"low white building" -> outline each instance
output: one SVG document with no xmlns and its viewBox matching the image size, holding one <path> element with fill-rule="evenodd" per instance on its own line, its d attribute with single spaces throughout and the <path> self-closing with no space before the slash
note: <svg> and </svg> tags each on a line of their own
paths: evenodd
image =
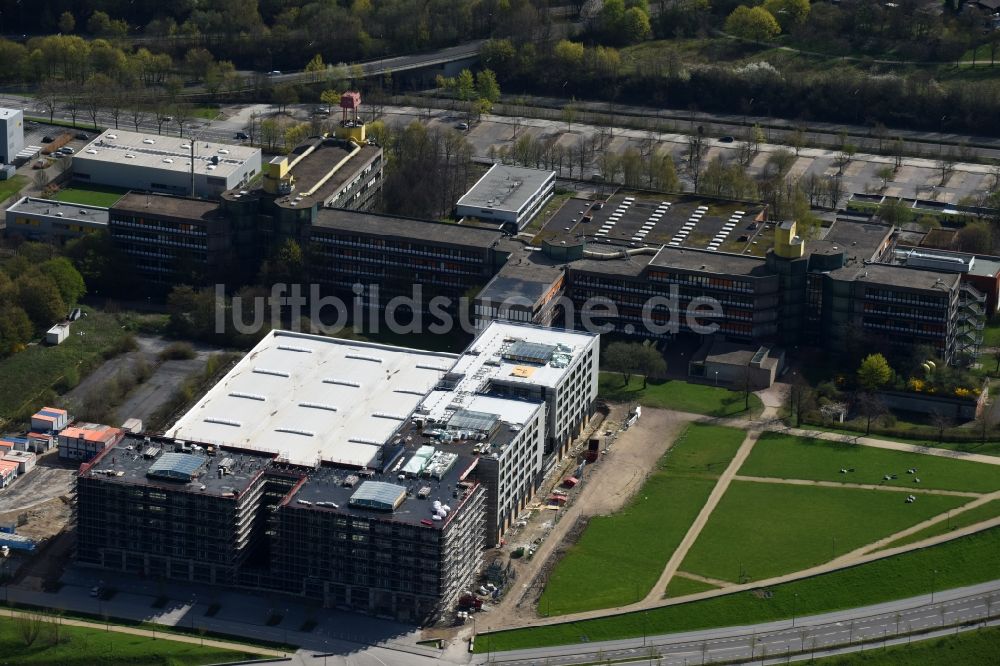
<svg viewBox="0 0 1000 666">
<path fill-rule="evenodd" d="M 15 157 L 24 147 L 24 124 L 23 111 L 5 108 L 0 108 L 0 135 L 2 139 L 0 143 L 0 162 L 7 164 L 13 163 Z"/>
<path fill-rule="evenodd" d="M 73 156 L 73 177 L 84 182 L 128 189 L 213 198 L 228 190 L 246 185 L 252 178 L 261 172 L 261 151 L 253 147 L 213 143 L 190 138 L 144 134 L 117 129 L 108 129 Z"/>
<path fill-rule="evenodd" d="M 107 230 L 110 211 L 106 208 L 28 197 L 24 197 L 6 210 L 6 234 L 17 235 L 32 241 L 46 241 L 61 245 L 68 240 Z"/>
<path fill-rule="evenodd" d="M 472 217 L 514 227 L 520 230 L 537 214 L 552 195 L 556 172 L 508 165 L 496 163 L 457 202 L 456 213 L 459 217 Z"/>
</svg>

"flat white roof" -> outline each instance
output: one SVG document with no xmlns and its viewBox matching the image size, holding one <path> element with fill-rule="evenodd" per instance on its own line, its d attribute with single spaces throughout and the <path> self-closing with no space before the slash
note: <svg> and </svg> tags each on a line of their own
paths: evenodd
<svg viewBox="0 0 1000 666">
<path fill-rule="evenodd" d="M 534 411 L 525 406 L 534 404 L 518 400 L 487 397 L 478 395 L 492 380 L 555 388 L 570 369 L 558 357 L 573 359 L 598 341 L 598 336 L 582 332 L 522 325 L 501 321 L 493 321 L 479 335 L 453 366 L 451 372 L 462 377 L 450 391 L 433 391 L 422 403 L 419 411 L 442 423 L 458 408 L 497 414 L 505 421 L 511 423 L 522 423 Z M 545 363 L 533 363 L 505 358 L 505 354 L 516 351 L 518 342 L 552 348 L 552 355 Z"/>
<path fill-rule="evenodd" d="M 554 178 L 556 172 L 543 170 L 505 165 L 496 163 L 472 187 L 469 191 L 458 200 L 457 205 L 485 209 L 513 212 L 519 212 L 543 186 L 549 180 Z"/>
<path fill-rule="evenodd" d="M 74 163 L 80 160 L 141 166 L 179 172 L 190 173 L 191 165 L 192 145 L 194 150 L 195 173 L 227 178 L 250 161 L 259 163 L 261 151 L 253 147 L 215 143 L 188 138 L 138 133 L 120 129 L 107 129 L 74 155 Z"/>
<path fill-rule="evenodd" d="M 364 467 L 373 461 L 380 445 L 384 444 L 455 362 L 456 355 L 417 350 L 273 330 L 167 432 L 167 436 L 197 442 L 228 445 L 275 453 L 292 464 L 314 465 L 321 461 Z"/>
</svg>

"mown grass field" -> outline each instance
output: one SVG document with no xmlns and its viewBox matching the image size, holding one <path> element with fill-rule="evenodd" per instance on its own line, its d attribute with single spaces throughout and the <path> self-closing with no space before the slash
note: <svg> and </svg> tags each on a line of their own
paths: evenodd
<svg viewBox="0 0 1000 666">
<path fill-rule="evenodd" d="M 990 492 L 1000 489 L 1000 466 L 872 447 L 775 433 L 763 433 L 751 454 L 740 470 L 740 475 L 910 487 L 916 490 L 923 488 L 979 492 Z M 895 480 L 883 480 L 886 474 L 898 476 Z M 842 474 L 840 470 L 854 468 L 853 472 Z M 916 469 L 916 474 L 907 474 L 908 469 Z"/>
<path fill-rule="evenodd" d="M 915 503 L 905 504 L 903 493 L 734 481 L 712 514 L 681 566 L 682 570 L 704 576 L 737 582 L 760 580 L 812 567 L 965 503 L 968 499 L 948 496 L 921 495 Z"/>
<path fill-rule="evenodd" d="M 76 183 L 71 186 L 63 188 L 53 195 L 53 199 L 63 202 L 102 207 L 109 207 L 116 203 L 127 191 L 126 189 L 94 185 Z"/>
<path fill-rule="evenodd" d="M 562 624 L 533 627 L 481 635 L 475 643 L 476 652 L 497 651 L 617 639 L 714 627 L 749 624 L 790 618 L 793 612 L 800 616 L 868 605 L 930 593 L 932 572 L 936 570 L 935 581 L 936 589 L 948 589 L 1000 578 L 1000 527 L 942 544 L 834 572 L 770 587 L 771 597 L 767 598 L 748 591 L 640 612 Z"/>
<path fill-rule="evenodd" d="M 888 544 L 885 548 L 893 548 L 913 543 L 936 536 L 943 535 L 961 528 L 1000 516 L 1000 500 L 995 500 L 951 517 L 934 525 L 925 528 L 913 534 Z"/>
<path fill-rule="evenodd" d="M 821 666 L 994 666 L 1000 663 L 1000 628 L 992 627 L 973 630 L 956 635 L 916 642 L 912 644 L 895 646 L 884 649 L 872 649 L 847 655 L 817 659 L 808 663 Z"/>
<path fill-rule="evenodd" d="M 665 597 L 670 598 L 674 598 L 707 591 L 719 589 L 715 586 L 704 582 L 678 576 L 674 576 L 668 584 Z"/>
<path fill-rule="evenodd" d="M 217 664 L 259 658 L 259 655 L 167 640 L 81 627 L 60 626 L 56 635 L 55 625 L 48 621 L 40 623 L 38 636 L 30 646 L 26 646 L 18 625 L 18 620 L 4 617 L 0 622 L 0 663 L 23 665 L 91 666 L 128 664 L 134 666 L 197 666 L 205 664 Z"/>
<path fill-rule="evenodd" d="M 617 607 L 642 599 L 658 579 L 670 556 L 703 506 L 718 477 L 723 472 L 746 435 L 738 429 L 696 424 L 688 427 L 661 460 L 657 468 L 626 507 L 616 514 L 592 518 L 578 541 L 554 568 L 539 602 L 539 612 L 546 615 L 556 615 L 593 609 Z"/>
<path fill-rule="evenodd" d="M 742 392 L 714 386 L 690 383 L 674 380 L 659 382 L 650 381 L 644 390 L 642 377 L 633 376 L 626 386 L 619 373 L 601 372 L 599 380 L 599 393 L 601 397 L 614 402 L 636 402 L 645 406 L 723 417 L 732 417 L 746 415 L 745 405 L 747 400 Z M 749 394 L 750 411 L 752 415 L 760 414 L 764 406 L 756 395 Z"/>
<path fill-rule="evenodd" d="M 0 202 L 2 202 L 16 194 L 27 184 L 28 180 L 26 176 L 20 175 L 15 175 L 14 177 L 4 181 L 0 181 Z"/>
</svg>

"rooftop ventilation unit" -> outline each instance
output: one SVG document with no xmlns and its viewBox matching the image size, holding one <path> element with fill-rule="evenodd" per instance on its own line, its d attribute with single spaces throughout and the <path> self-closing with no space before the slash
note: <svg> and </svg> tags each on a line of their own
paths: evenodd
<svg viewBox="0 0 1000 666">
<path fill-rule="evenodd" d="M 312 353 L 313 350 L 309 348 L 295 346 L 289 345 L 278 345 L 277 349 L 285 351 L 290 351 L 304 353 Z"/>
<path fill-rule="evenodd" d="M 307 402 L 301 402 L 297 405 L 304 408 L 317 409 L 324 410 L 334 412 L 338 411 L 337 407 L 332 405 L 323 403 Z"/>
<path fill-rule="evenodd" d="M 237 420 L 230 419 L 218 417 L 207 417 L 203 419 L 204 422 L 209 423 L 238 427 L 242 427 L 242 422 Z"/>
<path fill-rule="evenodd" d="M 341 380 L 333 378 L 326 378 L 321 381 L 326 384 L 337 385 L 351 387 L 356 388 L 360 388 L 361 384 L 357 382 L 345 380 Z"/>
<path fill-rule="evenodd" d="M 368 361 L 376 363 L 383 363 L 383 359 L 380 357 L 363 355 L 361 354 L 346 354 L 345 358 L 349 359 L 358 360 Z"/>
<path fill-rule="evenodd" d="M 267 397 L 263 395 L 235 391 L 229 393 L 229 396 L 238 398 L 242 398 L 260 401 L 264 402 L 267 401 Z"/>
<path fill-rule="evenodd" d="M 292 434 L 310 437 L 314 437 L 316 434 L 312 431 L 304 430 L 288 427 L 279 427 L 274 429 L 276 433 L 277 432 Z"/>
<path fill-rule="evenodd" d="M 265 368 L 259 367 L 254 367 L 252 372 L 258 374 L 263 374 L 280 377 L 288 378 L 290 377 L 290 373 L 284 371 Z"/>
</svg>

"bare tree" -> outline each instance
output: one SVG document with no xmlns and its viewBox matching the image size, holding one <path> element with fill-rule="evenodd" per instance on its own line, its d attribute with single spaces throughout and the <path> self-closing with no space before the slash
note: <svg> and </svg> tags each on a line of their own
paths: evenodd
<svg viewBox="0 0 1000 666">
<path fill-rule="evenodd" d="M 15 618 L 15 624 L 18 634 L 24 643 L 26 647 L 31 647 L 37 639 L 41 632 L 44 619 L 40 614 L 29 612 L 21 612 Z"/>
<path fill-rule="evenodd" d="M 855 397 L 855 407 L 858 412 L 866 421 L 865 435 L 871 434 L 871 426 L 887 413 L 887 408 L 881 399 L 875 394 L 871 392 L 859 392 Z"/>
<path fill-rule="evenodd" d="M 953 425 L 953 419 L 941 409 L 935 408 L 931 410 L 930 420 L 937 432 L 939 445 L 943 443 L 943 435 L 945 431 Z"/>
</svg>

